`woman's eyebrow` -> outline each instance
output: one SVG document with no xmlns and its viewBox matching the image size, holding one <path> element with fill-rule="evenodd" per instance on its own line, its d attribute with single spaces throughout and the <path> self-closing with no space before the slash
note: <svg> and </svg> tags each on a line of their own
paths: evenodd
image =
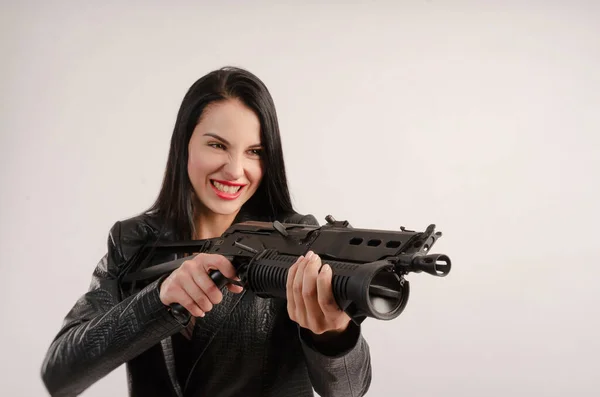
<svg viewBox="0 0 600 397">
<path fill-rule="evenodd" d="M 208 132 L 209 133 L 205 133 L 204 136 L 209 136 L 219 140 L 228 145 L 229 145 L 229 142 L 224 138 L 216 134 Z"/>
<path fill-rule="evenodd" d="M 213 133 L 208 132 L 203 135 L 205 136 L 209 136 L 221 141 L 227 145 L 230 145 L 230 143 L 224 138 L 218 135 Z M 260 142 L 256 144 L 248 146 L 253 148 L 256 147 L 260 147 L 262 146 Z"/>
</svg>

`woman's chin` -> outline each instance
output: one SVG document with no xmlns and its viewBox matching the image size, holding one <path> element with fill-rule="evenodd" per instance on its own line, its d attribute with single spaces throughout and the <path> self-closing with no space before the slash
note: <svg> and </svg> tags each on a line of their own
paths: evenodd
<svg viewBox="0 0 600 397">
<path fill-rule="evenodd" d="M 239 211 L 241 207 L 241 201 L 237 200 L 230 202 L 211 202 L 207 209 L 214 214 L 226 216 L 231 215 L 236 215 Z"/>
</svg>

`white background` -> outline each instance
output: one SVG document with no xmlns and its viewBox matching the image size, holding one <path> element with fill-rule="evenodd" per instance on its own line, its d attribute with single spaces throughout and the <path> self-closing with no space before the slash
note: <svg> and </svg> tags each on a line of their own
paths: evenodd
<svg viewBox="0 0 600 397">
<path fill-rule="evenodd" d="M 389 1 L 337 2 L 322 6 L 314 2 L 218 2 L 150 1 L 71 1 L 3 2 L 1 15 L 0 110 L 1 185 L 0 212 L 1 319 L 0 389 L 5 396 L 46 396 L 39 373 L 44 354 L 68 310 L 86 290 L 95 265 L 105 251 L 108 230 L 113 223 L 146 209 L 158 194 L 176 114 L 186 90 L 196 79 L 219 66 L 234 65 L 250 69 L 268 85 L 277 105 L 290 184 L 297 211 L 314 214 L 322 223 L 328 213 L 357 227 L 396 229 L 401 225 L 422 231 L 431 222 L 444 234 L 432 251 L 449 254 L 453 261 L 452 273 L 445 278 L 411 274 L 411 298 L 403 315 L 390 322 L 367 320 L 363 332 L 371 347 L 373 375 L 369 396 L 599 396 L 598 242 L 600 145 L 600 3 L 592 1 Z M 127 395 L 123 366 L 87 389 L 84 396 Z"/>
</svg>

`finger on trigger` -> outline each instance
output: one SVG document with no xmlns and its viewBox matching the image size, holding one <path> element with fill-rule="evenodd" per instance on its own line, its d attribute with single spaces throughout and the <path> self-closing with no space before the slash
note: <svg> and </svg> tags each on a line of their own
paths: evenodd
<svg viewBox="0 0 600 397">
<path fill-rule="evenodd" d="M 225 277 L 233 279 L 237 277 L 236 270 L 232 263 L 225 257 L 221 255 L 216 255 L 211 255 L 211 259 L 207 261 L 205 265 L 207 272 L 213 269 L 220 271 Z"/>
</svg>

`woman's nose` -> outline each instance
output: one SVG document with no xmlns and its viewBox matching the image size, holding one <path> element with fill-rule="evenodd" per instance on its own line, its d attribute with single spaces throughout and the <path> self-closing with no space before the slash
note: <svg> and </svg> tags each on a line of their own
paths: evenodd
<svg viewBox="0 0 600 397">
<path fill-rule="evenodd" d="M 236 180 L 240 178 L 244 175 L 243 161 L 236 157 L 230 157 L 226 163 L 223 168 L 224 173 L 227 178 L 232 180 Z"/>
</svg>

